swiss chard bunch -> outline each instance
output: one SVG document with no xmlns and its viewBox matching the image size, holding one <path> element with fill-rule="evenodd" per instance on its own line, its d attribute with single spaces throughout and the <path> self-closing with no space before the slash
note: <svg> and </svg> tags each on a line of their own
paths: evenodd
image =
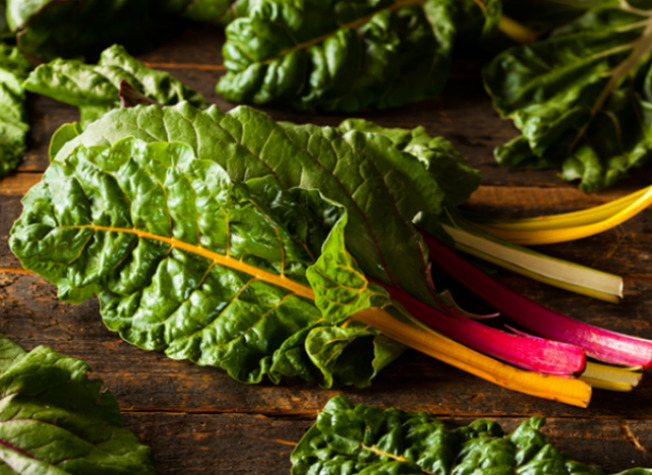
<svg viewBox="0 0 652 475">
<path fill-rule="evenodd" d="M 240 380 L 255 382 L 265 375 L 276 381 L 284 375 L 363 385 L 399 351 L 385 336 L 491 380 L 530 393 L 585 406 L 590 386 L 576 380 L 520 371 L 451 341 L 418 320 L 481 351 L 521 367 L 550 374 L 574 375 L 585 370 L 585 351 L 611 363 L 648 366 L 652 358 L 650 343 L 576 323 L 563 323 L 547 337 L 569 339 L 572 345 L 498 331 L 475 321 L 459 311 L 431 283 L 428 247 L 434 249 L 433 260 L 448 255 L 430 236 L 425 240 L 413 222 L 419 216 L 430 216 L 428 232 L 448 240 L 436 218 L 444 208 L 465 198 L 477 187 L 478 176 L 447 142 L 430 137 L 423 131 L 380 133 L 367 123 L 348 123 L 337 129 L 277 123 L 265 114 L 243 106 L 225 114 L 213 107 L 201 111 L 184 102 L 174 107 L 143 106 L 111 111 L 82 132 L 65 126 L 51 141 L 52 164 L 41 183 L 25 197 L 25 211 L 12 230 L 11 246 L 24 265 L 58 284 L 61 298 L 76 302 L 98 293 L 105 322 L 132 343 L 177 357 L 224 368 Z M 454 194 L 439 184 L 452 174 L 458 179 Z M 529 314 L 522 301 L 511 309 Z M 620 352 L 602 351 L 617 342 Z M 546 333 L 546 327 L 534 324 L 533 331 Z"/>
<path fill-rule="evenodd" d="M 569 2 L 553 0 L 549 2 L 535 2 L 533 7 L 554 26 L 540 41 L 512 48 L 496 56 L 484 70 L 484 80 L 495 106 L 503 116 L 512 119 L 523 134 L 496 151 L 496 159 L 504 166 L 519 168 L 561 168 L 561 177 L 567 181 L 579 180 L 581 190 L 596 191 L 610 186 L 647 162 L 652 154 L 652 0 L 632 1 Z"/>
<path fill-rule="evenodd" d="M 101 381 L 87 379 L 88 365 L 82 361 L 57 353 L 46 347 L 37 347 L 28 353 L 5 337 L 0 336 L 0 396 L 2 400 L 0 407 L 0 468 L 3 473 L 75 475 L 155 475 L 150 449 L 141 443 L 133 433 L 123 427 L 118 406 L 112 394 L 101 390 Z"/>
<path fill-rule="evenodd" d="M 412 412 L 354 404 L 344 397 L 336 396 L 327 403 L 315 422 L 292 452 L 292 475 L 304 475 L 317 473 L 325 475 L 348 473 L 370 474 L 421 473 L 463 475 L 473 473 L 527 473 L 533 475 L 605 475 L 600 467 L 572 460 L 570 456 L 558 450 L 540 430 L 545 423 L 544 419 L 535 416 L 524 422 L 511 433 L 505 433 L 498 423 L 488 420 L 477 420 L 467 426 L 450 428 L 427 412 Z M 620 475 L 650 475 L 651 469 L 633 468 L 625 471 Z"/>
</svg>

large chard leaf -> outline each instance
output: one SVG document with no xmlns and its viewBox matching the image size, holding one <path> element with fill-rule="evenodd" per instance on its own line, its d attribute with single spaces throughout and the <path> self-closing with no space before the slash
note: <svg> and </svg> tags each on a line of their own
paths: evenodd
<svg viewBox="0 0 652 475">
<path fill-rule="evenodd" d="M 535 168 L 560 167 L 562 179 L 580 181 L 580 187 L 587 191 L 595 191 L 612 185 L 631 171 L 647 162 L 652 152 L 652 2 L 648 0 L 635 1 L 609 0 L 600 2 L 585 2 L 583 14 L 569 23 L 556 29 L 548 39 L 509 50 L 499 55 L 489 64 L 484 73 L 487 89 L 493 96 L 494 104 L 503 116 L 511 118 L 523 134 L 495 152 L 498 161 L 505 166 Z"/>
<path fill-rule="evenodd" d="M 91 125 L 81 134 L 67 141 L 53 139 L 52 155 L 54 164 L 66 160 L 80 144 L 87 147 L 113 145 L 127 137 L 133 137 L 151 144 L 162 142 L 182 142 L 190 146 L 197 157 L 219 163 L 233 181 L 246 184 L 250 188 L 262 178 L 272 180 L 286 190 L 318 191 L 328 201 L 341 205 L 346 212 L 347 220 L 343 231 L 346 247 L 362 270 L 366 289 L 370 278 L 406 290 L 423 301 L 434 303 L 434 291 L 428 276 L 427 252 L 420 235 L 413 227 L 412 220 L 419 213 L 438 214 L 444 195 L 435 178 L 418 158 L 397 148 L 389 138 L 379 133 L 276 123 L 263 113 L 246 107 L 238 108 L 225 114 L 213 107 L 202 111 L 185 103 L 172 107 L 138 107 L 112 111 Z M 336 322 L 371 304 L 356 307 L 355 298 L 338 293 L 338 286 L 353 288 L 347 280 L 352 278 L 349 269 L 336 275 L 325 274 L 335 284 L 316 288 L 318 306 L 323 316 Z M 309 210 L 329 228 L 334 226 L 338 214 L 334 214 L 332 206 L 312 205 Z M 320 297 L 332 289 L 342 296 L 340 314 L 320 302 Z M 387 305 L 388 297 L 382 294 L 379 306 Z M 273 204 L 270 198 L 261 200 Z M 37 242 L 36 236 L 27 239 Z"/>
<path fill-rule="evenodd" d="M 89 65 L 77 60 L 56 59 L 50 63 L 41 65 L 30 74 L 23 85 L 27 91 L 51 97 L 62 102 L 79 107 L 83 126 L 100 117 L 110 110 L 119 107 L 125 91 L 124 81 L 147 100 L 160 105 L 171 105 L 185 100 L 199 108 L 207 107 L 208 103 L 204 97 L 167 73 L 150 69 L 127 53 L 123 46 L 115 45 L 103 51 L 97 65 Z"/>
<path fill-rule="evenodd" d="M 118 406 L 111 393 L 101 391 L 101 381 L 87 379 L 88 365 L 82 361 L 59 354 L 46 347 L 38 347 L 28 353 L 5 337 L 0 336 L 0 393 L 2 400 L 0 407 L 0 471 L 5 474 L 100 475 L 156 474 L 149 448 L 141 444 L 134 434 L 123 428 Z"/>
<path fill-rule="evenodd" d="M 358 405 L 341 396 L 336 396 L 328 402 L 314 424 L 303 437 L 291 455 L 293 475 L 313 474 L 330 475 L 450 474 L 465 475 L 474 473 L 493 474 L 568 475 L 604 475 L 600 467 L 575 461 L 555 448 L 540 430 L 546 420 L 534 417 L 522 423 L 514 432 L 506 434 L 497 423 L 487 420 L 478 420 L 466 426 L 451 429 L 427 412 L 411 412 Z M 631 475 L 650 475 L 650 469 L 634 468 L 620 473 Z"/>
<path fill-rule="evenodd" d="M 187 145 L 126 139 L 112 146 L 79 147 L 64 158 L 53 162 L 41 182 L 24 197 L 25 210 L 13 227 L 10 245 L 25 267 L 33 270 L 58 285 L 60 298 L 77 303 L 97 293 L 105 324 L 128 341 L 144 349 L 161 351 L 173 358 L 185 358 L 199 364 L 221 367 L 237 380 L 257 383 L 265 376 L 277 383 L 282 376 L 296 376 L 330 385 L 334 378 L 348 384 L 367 385 L 373 376 L 399 353 L 397 345 L 361 324 L 341 322 L 347 317 L 325 319 L 313 303 L 314 294 L 306 282 L 306 269 L 314 262 L 330 225 L 307 214 L 308 204 L 318 202 L 314 195 L 293 197 L 269 179 L 249 180 L 248 185 L 235 184 L 215 161 L 195 158 L 194 150 Z M 338 207 L 319 205 L 335 221 L 341 214 Z"/>
<path fill-rule="evenodd" d="M 239 16 L 226 27 L 227 40 L 223 48 L 224 62 L 228 72 L 218 83 L 217 91 L 231 101 L 261 104 L 281 101 L 299 109 L 313 108 L 351 112 L 369 107 L 382 108 L 394 107 L 435 96 L 441 91 L 448 76 L 453 45 L 460 30 L 469 27 L 483 17 L 483 13 L 473 0 L 366 0 L 355 2 L 335 0 L 304 0 L 293 2 L 274 0 L 256 0 L 235 7 Z M 495 24 L 500 14 L 497 1 L 491 1 L 487 24 Z"/>
<path fill-rule="evenodd" d="M 14 169 L 22 159 L 26 149 L 26 139 L 29 128 L 25 103 L 25 94 L 22 83 L 31 67 L 30 62 L 14 47 L 0 43 L 0 178 Z"/>
<path fill-rule="evenodd" d="M 411 222 L 418 213 L 438 214 L 445 195 L 433 175 L 427 171 L 419 159 L 396 148 L 390 139 L 380 134 L 308 125 L 276 124 L 268 115 L 244 106 L 225 113 L 213 107 L 203 111 L 184 104 L 172 107 L 139 107 L 113 111 L 87 128 L 82 134 L 52 150 L 55 161 L 66 156 L 78 145 L 108 145 L 131 135 L 147 142 L 171 141 L 189 144 L 198 157 L 217 161 L 235 182 L 246 182 L 257 177 L 272 176 L 285 189 L 296 188 L 318 190 L 326 198 L 342 205 L 348 213 L 347 248 L 369 277 L 405 290 L 425 302 L 432 302 L 432 288 L 428 278 L 427 249 Z"/>
<path fill-rule="evenodd" d="M 196 21 L 219 22 L 234 0 L 138 0 L 122 1 L 84 0 L 7 0 L 7 19 L 9 27 L 18 35 L 19 47 L 29 55 L 51 61 L 58 57 L 83 57 L 93 58 L 105 48 L 115 43 L 123 44 L 131 49 L 142 51 L 177 32 L 184 26 L 181 15 Z"/>
</svg>

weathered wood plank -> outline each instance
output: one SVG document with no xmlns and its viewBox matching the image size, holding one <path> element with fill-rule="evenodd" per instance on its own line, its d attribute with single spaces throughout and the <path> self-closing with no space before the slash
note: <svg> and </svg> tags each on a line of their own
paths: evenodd
<svg viewBox="0 0 652 475">
<path fill-rule="evenodd" d="M 267 384 L 248 386 L 233 381 L 220 370 L 201 368 L 185 362 L 170 360 L 159 354 L 145 352 L 120 341 L 117 335 L 108 331 L 101 322 L 97 302 L 93 299 L 81 305 L 68 305 L 57 300 L 55 288 L 38 277 L 15 274 L 0 276 L 0 308 L 4 317 L 0 320 L 0 333 L 8 335 L 27 348 L 42 344 L 87 361 L 98 376 L 105 380 L 126 407 L 132 410 L 161 410 L 203 412 L 244 412 L 271 415 L 296 415 L 312 418 L 328 398 L 338 393 L 365 398 L 370 403 L 386 405 L 399 404 L 403 407 L 430 411 L 440 415 L 457 414 L 471 417 L 517 415 L 524 417 L 533 414 L 563 417 L 615 417 L 652 419 L 649 402 L 652 398 L 652 380 L 645 378 L 643 384 L 630 394 L 596 392 L 589 410 L 578 409 L 505 390 L 414 352 L 409 352 L 384 371 L 370 389 L 358 390 L 341 387 L 326 391 L 300 381 L 291 381 L 278 386 Z M 617 330 L 635 331 L 642 336 L 650 336 L 649 318 L 644 315 L 625 311 L 608 319 L 599 311 L 593 312 L 589 310 L 578 316 L 593 324 L 607 324 Z M 651 307 L 650 298 L 642 306 Z"/>
</svg>

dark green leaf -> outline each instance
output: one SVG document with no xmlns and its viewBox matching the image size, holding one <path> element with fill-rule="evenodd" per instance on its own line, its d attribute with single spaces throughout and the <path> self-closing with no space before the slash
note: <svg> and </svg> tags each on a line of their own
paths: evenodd
<svg viewBox="0 0 652 475">
<path fill-rule="evenodd" d="M 347 314 L 329 323 L 315 306 L 305 275 L 329 229 L 325 226 L 314 227 L 314 220 L 292 194 L 281 192 L 270 178 L 249 180 L 249 186 L 234 184 L 216 162 L 195 158 L 193 150 L 186 145 L 157 142 L 148 144 L 129 138 L 108 147 L 79 148 L 52 163 L 41 182 L 24 199 L 25 210 L 12 229 L 11 246 L 23 265 L 58 285 L 60 298 L 77 303 L 95 294 L 99 296 L 102 316 L 107 326 L 132 343 L 144 349 L 160 351 L 171 357 L 223 368 L 237 381 L 258 382 L 266 375 L 276 383 L 283 376 L 297 376 L 332 384 L 333 377 L 349 384 L 367 385 L 376 372 L 397 355 L 396 347 L 372 329 L 342 323 Z M 342 214 L 331 206 L 322 206 L 336 219 Z M 353 367 L 351 354 L 365 356 Z M 252 191 L 266 200 L 253 200 Z M 342 232 L 342 226 L 336 226 L 333 232 Z"/>
<path fill-rule="evenodd" d="M 196 21 L 219 22 L 234 0 L 133 0 L 127 1 L 79 0 L 7 0 L 7 18 L 9 26 L 18 35 L 19 47 L 29 55 L 46 60 L 52 60 L 59 57 L 85 57 L 93 60 L 105 48 L 115 43 L 125 45 L 131 51 L 143 51 L 179 32 L 185 25 L 180 15 Z"/>
<path fill-rule="evenodd" d="M 90 381 L 86 375 L 90 368 L 82 361 L 56 353 L 49 348 L 38 347 L 28 353 L 4 337 L 0 337 L 0 395 L 3 401 L 0 412 L 0 472 L 10 474 L 87 475 L 154 475 L 155 471 L 149 448 L 141 444 L 134 434 L 123 428 L 118 406 L 112 394 L 101 391 L 101 380 Z"/>
<path fill-rule="evenodd" d="M 318 190 L 327 199 L 342 205 L 348 212 L 347 247 L 367 275 L 377 280 L 403 288 L 424 301 L 432 301 L 432 290 L 427 275 L 427 251 L 420 236 L 410 223 L 418 213 L 439 214 L 444 196 L 435 179 L 415 156 L 401 152 L 384 135 L 353 130 L 343 132 L 339 129 L 276 123 L 266 114 L 244 106 L 224 114 L 213 107 L 204 112 L 182 103 L 174 107 L 140 107 L 114 111 L 89 126 L 85 132 L 62 147 L 55 160 L 66 156 L 78 145 L 112 144 L 125 137 L 133 136 L 147 142 L 168 141 L 186 143 L 194 149 L 198 157 L 217 161 L 235 182 L 246 182 L 256 177 L 273 176 L 284 189 Z"/>
<path fill-rule="evenodd" d="M 41 65 L 30 74 L 24 84 L 26 90 L 53 98 L 62 102 L 79 107 L 82 124 L 87 124 L 100 117 L 110 110 L 120 106 L 121 83 L 124 81 L 144 97 L 161 105 L 171 105 L 185 100 L 200 108 L 207 107 L 208 103 L 200 94 L 191 89 L 169 74 L 161 71 L 152 70 L 128 54 L 123 47 L 115 45 L 103 51 L 97 65 L 89 65 L 77 60 L 56 59 L 50 63 Z"/>
<path fill-rule="evenodd" d="M 25 93 L 22 83 L 32 65 L 16 48 L 0 43 L 0 178 L 14 169 L 22 159 L 26 149 L 26 139 L 29 128 L 25 103 Z"/>
<path fill-rule="evenodd" d="M 6 0 L 0 0 L 0 39 L 12 36 L 12 34 L 7 23 L 6 12 Z"/>
<path fill-rule="evenodd" d="M 231 101 L 259 104 L 282 102 L 300 109 L 313 108 L 351 112 L 371 107 L 382 108 L 394 107 L 435 96 L 441 91 L 448 76 L 453 45 L 460 31 L 484 16 L 473 0 L 367 0 L 352 2 L 333 0 L 306 0 L 295 2 L 284 2 L 277 0 L 263 0 L 236 7 L 239 16 L 226 28 L 227 41 L 223 47 L 224 63 L 229 72 L 218 82 L 217 91 Z M 498 2 L 492 1 L 487 24 L 495 26 L 500 13 L 494 6 Z"/>
<path fill-rule="evenodd" d="M 185 17 L 197 22 L 210 23 L 226 23 L 231 17 L 231 11 L 235 4 L 244 1 L 242 0 L 191 0 L 181 13 Z"/>
<path fill-rule="evenodd" d="M 411 412 L 358 405 L 341 396 L 336 396 L 328 402 L 314 424 L 303 437 L 291 455 L 293 475 L 315 474 L 326 475 L 392 475 L 397 474 L 412 475 L 435 474 L 468 475 L 478 474 L 497 475 L 603 475 L 604 471 L 599 467 L 578 462 L 553 447 L 545 435 L 539 430 L 545 423 L 543 418 L 534 417 L 524 422 L 511 434 L 505 434 L 497 423 L 487 420 L 478 420 L 467 426 L 452 428 L 446 426 L 432 415 L 424 412 Z M 639 468 L 621 472 L 630 475 L 650 475 L 652 470 Z"/>
<path fill-rule="evenodd" d="M 381 134 L 390 139 L 399 150 L 417 157 L 433 176 L 445 194 L 445 200 L 447 204 L 454 206 L 467 201 L 480 184 L 481 178 L 480 172 L 469 164 L 468 160 L 455 149 L 450 142 L 441 137 L 433 137 L 421 126 L 414 129 L 385 128 L 368 121 L 357 119 L 350 119 L 343 122 L 339 128 L 343 130 L 356 130 Z"/>
<path fill-rule="evenodd" d="M 556 29 L 550 37 L 541 41 L 509 50 L 495 58 L 486 69 L 484 75 L 487 88 L 493 96 L 494 104 L 503 116 L 511 118 L 523 134 L 495 152 L 498 160 L 504 166 L 534 168 L 559 167 L 564 180 L 580 180 L 580 187 L 586 191 L 595 191 L 612 185 L 631 171 L 647 162 L 652 152 L 652 96 L 649 85 L 652 74 L 652 2 L 648 0 L 633 2 L 611 0 L 593 3 L 578 18 Z"/>
</svg>

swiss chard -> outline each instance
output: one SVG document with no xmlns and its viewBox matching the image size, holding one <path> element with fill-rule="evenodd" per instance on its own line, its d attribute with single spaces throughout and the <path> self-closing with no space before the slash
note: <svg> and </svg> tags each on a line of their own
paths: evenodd
<svg viewBox="0 0 652 475">
<path fill-rule="evenodd" d="M 273 176 L 282 188 L 318 189 L 324 197 L 341 204 L 348 211 L 347 248 L 370 278 L 399 290 L 404 290 L 422 302 L 436 308 L 442 305 L 430 279 L 427 249 L 420 234 L 411 222 L 419 215 L 437 216 L 447 199 L 432 170 L 439 161 L 446 164 L 447 160 L 434 160 L 437 156 L 428 146 L 414 146 L 412 150 L 417 156 L 393 146 L 393 139 L 407 147 L 411 143 L 429 143 L 423 133 L 408 134 L 400 141 L 397 131 L 383 134 L 344 127 L 345 132 L 339 129 L 274 123 L 267 115 L 246 107 L 238 108 L 225 114 L 213 108 L 201 112 L 184 103 L 172 108 L 142 107 L 114 112 L 88 127 L 86 131 L 63 145 L 53 158 L 64 157 L 78 145 L 109 144 L 131 135 L 147 141 L 179 141 L 188 143 L 199 157 L 210 157 L 221 164 L 232 179 L 242 183 L 259 176 Z M 467 171 L 466 187 L 470 189 L 476 181 L 474 174 Z M 436 235 L 444 235 L 436 221 L 427 228 Z M 640 355 L 648 355 L 649 341 L 640 341 L 646 349 Z M 440 145 L 432 150 L 446 151 L 446 147 Z M 221 147 L 222 153 L 215 153 L 215 147 Z M 463 172 L 464 166 L 451 167 Z M 645 367 L 651 363 L 645 356 Z M 455 161 L 455 154 L 448 159 Z M 372 126 L 363 124 L 367 130 Z"/>
<path fill-rule="evenodd" d="M 135 59 L 121 46 L 115 45 L 103 51 L 97 64 L 91 65 L 78 60 L 57 59 L 49 63 L 38 66 L 25 80 L 24 87 L 27 91 L 47 96 L 70 105 L 76 106 L 80 109 L 81 123 L 85 125 L 97 119 L 110 110 L 119 107 L 121 103 L 121 85 L 124 92 L 126 83 L 147 99 L 160 105 L 170 105 L 186 100 L 197 107 L 207 107 L 208 103 L 202 96 L 167 73 L 150 69 Z"/>
<path fill-rule="evenodd" d="M 0 42 L 0 178 L 14 169 L 22 159 L 26 149 L 26 140 L 29 127 L 25 102 L 25 93 L 22 83 L 31 67 L 30 62 L 15 48 Z"/>
<path fill-rule="evenodd" d="M 327 403 L 315 422 L 292 452 L 292 475 L 357 473 L 362 474 L 445 474 L 461 475 L 473 473 L 489 473 L 502 474 L 515 473 L 569 475 L 605 475 L 600 467 L 572 460 L 570 456 L 556 449 L 540 430 L 545 423 L 544 418 L 534 417 L 522 423 L 514 432 L 506 434 L 497 423 L 487 420 L 478 420 L 466 426 L 450 428 L 427 412 L 412 412 L 354 404 L 344 397 L 336 396 Z M 632 467 L 621 475 L 650 475 L 652 470 Z"/>
<path fill-rule="evenodd" d="M 118 406 L 112 394 L 101 390 L 101 381 L 87 379 L 88 365 L 82 361 L 59 354 L 46 347 L 38 347 L 28 353 L 7 338 L 0 336 L 0 395 L 2 399 L 0 406 L 0 468 L 3 473 L 75 475 L 152 475 L 156 473 L 149 448 L 141 444 L 135 435 L 123 427 Z"/>
<path fill-rule="evenodd" d="M 198 364 L 221 367 L 237 380 L 254 383 L 266 376 L 277 383 L 282 376 L 297 376 L 329 384 L 342 373 L 341 381 L 362 386 L 399 353 L 399 347 L 373 329 L 357 323 L 342 325 L 343 317 L 326 321 L 313 303 L 314 295 L 305 278 L 306 268 L 314 263 L 327 230 L 321 221 L 312 217 L 287 193 L 275 191 L 270 180 L 251 181 L 248 187 L 234 183 L 214 161 L 195 159 L 193 151 L 187 145 L 164 143 L 148 144 L 127 138 L 111 147 L 79 148 L 63 161 L 55 161 L 45 174 L 42 182 L 25 196 L 25 211 L 12 231 L 11 246 L 24 265 L 58 285 L 60 298 L 77 303 L 97 293 L 104 322 L 127 341 L 144 349 L 161 351 L 171 357 L 188 359 Z M 250 188 L 256 189 L 271 205 L 252 200 Z M 326 208 L 331 219 L 337 219 L 340 213 L 331 206 Z M 359 359 L 349 357 L 349 346 Z"/>
<path fill-rule="evenodd" d="M 290 4 L 276 0 L 262 0 L 237 7 L 239 16 L 226 27 L 227 40 L 223 48 L 224 62 L 228 72 L 218 83 L 217 91 L 231 101 L 262 104 L 282 101 L 300 109 L 313 108 L 350 112 L 371 107 L 378 108 L 394 107 L 435 96 L 442 90 L 448 76 L 452 50 L 458 36 L 471 29 L 478 36 L 486 15 L 488 28 L 498 23 L 500 15 L 499 3 L 492 0 L 486 8 L 484 3 L 467 0 L 366 0 L 354 3 L 331 0 L 304 0 Z"/>
<path fill-rule="evenodd" d="M 554 167 L 561 168 L 561 177 L 567 180 L 580 180 L 580 188 L 586 191 L 595 191 L 611 185 L 648 161 L 652 150 L 652 1 L 609 0 L 600 2 L 548 2 L 576 5 L 572 20 L 553 30 L 549 37 L 537 42 L 510 49 L 494 58 L 484 71 L 485 84 L 493 99 L 495 106 L 503 116 L 511 118 L 523 134 L 496 151 L 497 160 L 504 166 L 535 168 Z"/>
<path fill-rule="evenodd" d="M 47 60 L 52 60 L 59 57 L 81 57 L 94 58 L 103 49 L 115 43 L 123 44 L 133 50 L 142 51 L 169 37 L 183 25 L 181 15 L 196 21 L 219 22 L 230 6 L 233 0 L 165 0 L 161 1 L 145 0 L 132 0 L 128 2 L 107 2 L 100 0 L 37 0 L 33 1 L 7 0 L 6 15 L 9 28 L 16 34 L 20 48 L 31 56 Z"/>
<path fill-rule="evenodd" d="M 582 405 L 587 403 L 586 386 L 563 378 L 556 389 L 550 390 L 551 379 L 539 379 L 539 375 L 522 373 L 469 350 L 429 330 L 395 304 L 353 264 L 344 246 L 345 236 L 354 231 L 358 242 L 352 247 L 362 254 L 361 262 L 381 279 L 398 287 L 396 276 L 436 303 L 419 246 L 421 239 L 403 213 L 415 213 L 414 204 L 398 201 L 390 213 L 385 201 L 409 184 L 429 189 L 437 200 L 436 184 L 414 156 L 401 168 L 392 168 L 392 160 L 410 158 L 389 153 L 387 139 L 377 134 L 350 133 L 340 136 L 336 130 L 276 124 L 263 114 L 246 108 L 226 115 L 213 108 L 202 112 L 184 104 L 174 108 L 143 107 L 113 112 L 89 126 L 79 138 L 89 138 L 99 130 L 104 134 L 123 133 L 133 118 L 150 145 L 116 140 L 112 150 L 102 146 L 64 151 L 71 143 L 62 146 L 42 183 L 25 197 L 25 212 L 14 227 L 10 244 L 23 263 L 59 285 L 61 297 L 74 302 L 99 292 L 105 323 L 142 348 L 164 350 L 168 355 L 222 367 L 240 380 L 256 382 L 265 374 L 277 381 L 280 376 L 314 374 L 304 368 L 287 367 L 286 349 L 292 349 L 295 362 L 312 361 L 322 372 L 327 385 L 341 360 L 346 363 L 346 376 L 339 380 L 364 385 L 381 365 L 376 362 L 388 362 L 397 351 L 374 330 L 503 385 L 518 379 L 521 391 Z M 332 203 L 337 196 L 347 213 L 339 222 L 333 205 L 311 199 L 302 220 L 312 215 L 332 229 L 321 251 L 301 243 L 313 242 L 315 235 L 288 218 L 288 203 L 268 195 L 251 207 L 263 213 L 268 203 L 279 203 L 265 213 L 246 215 L 247 229 L 236 226 L 230 232 L 230 207 L 237 216 L 241 213 L 229 194 L 231 189 L 260 196 L 261 183 L 277 184 L 301 178 L 294 186 L 285 185 L 314 197 L 315 189 Z M 366 337 L 370 365 L 353 364 L 342 347 L 357 327 Z M 168 140 L 181 140 L 190 122 L 211 132 L 190 149 L 155 140 L 156 134 L 165 130 Z M 385 260 L 388 236 L 406 234 L 400 265 Z M 191 177 L 197 167 L 211 169 L 202 179 L 184 180 L 186 203 L 175 197 L 184 190 L 166 178 L 176 175 Z M 213 184 L 213 195 L 224 199 L 217 204 L 204 203 L 201 193 L 209 176 L 220 178 L 223 187 Z M 167 115 L 164 127 L 157 132 L 144 126 L 142 114 Z M 231 174 L 246 173 L 241 185 L 231 183 L 214 161 L 219 159 Z M 311 260 L 320 256 L 315 265 L 310 288 L 303 277 Z M 118 113 L 121 131 L 101 124 Z M 321 273 L 322 263 L 343 261 L 349 263 Z M 342 330 L 327 329 L 328 336 L 310 328 L 339 324 Z M 409 272 L 404 263 L 413 260 L 422 273 Z M 362 173 L 358 178 L 341 166 L 345 162 Z M 560 371 L 567 373 L 581 370 L 584 355 L 580 352 L 579 366 Z M 250 305 L 243 316 L 239 299 L 246 297 Z M 341 322 L 348 316 L 372 326 Z M 195 153 L 202 157 L 207 151 L 212 160 L 190 160 Z M 199 229 L 175 237 L 194 222 Z M 176 149 L 182 159 L 165 158 Z M 383 262 L 397 270 L 395 274 L 388 273 Z M 68 205 L 73 224 L 66 225 Z M 239 245 L 231 250 L 227 244 L 230 239 Z M 285 160 L 275 150 L 287 150 Z M 289 260 L 303 253 L 303 261 Z M 350 345 L 359 353 L 360 343 Z M 236 248 L 245 254 L 239 260 Z M 247 141 L 239 134 L 249 133 Z M 262 230 L 274 224 L 267 234 Z"/>
</svg>

